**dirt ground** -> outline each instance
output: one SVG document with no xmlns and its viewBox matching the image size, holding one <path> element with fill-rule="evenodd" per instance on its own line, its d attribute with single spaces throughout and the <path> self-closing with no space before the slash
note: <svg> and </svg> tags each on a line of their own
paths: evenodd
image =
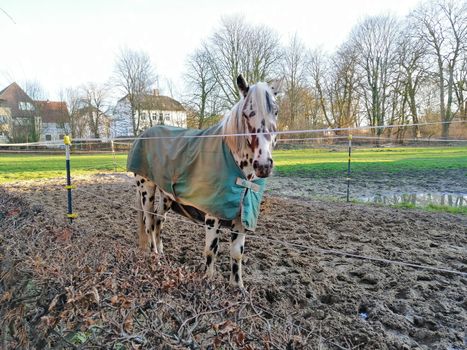
<svg viewBox="0 0 467 350">
<path fill-rule="evenodd" d="M 246 239 L 244 278 L 247 294 L 229 288 L 228 232 L 222 232 L 217 278 L 211 283 L 202 279 L 204 230 L 192 224 L 178 221 L 181 217 L 170 214 L 163 233 L 165 258 L 142 254 L 135 246 L 134 188 L 129 176 L 118 174 L 75 178 L 77 189 L 73 191 L 74 210 L 80 216 L 69 226 L 64 217 L 66 197 L 62 184 L 55 180 L 25 182 L 3 186 L 0 190 L 0 248 L 1 270 L 0 292 L 1 340 L 5 348 L 213 349 L 467 349 L 467 276 L 352 258 L 322 252 L 318 249 L 333 250 L 467 272 L 467 216 L 374 206 L 272 196 L 276 193 L 270 190 L 263 204 L 257 231 Z M 297 244 L 292 247 L 279 241 Z M 264 241 L 262 237 L 278 241 Z"/>
</svg>

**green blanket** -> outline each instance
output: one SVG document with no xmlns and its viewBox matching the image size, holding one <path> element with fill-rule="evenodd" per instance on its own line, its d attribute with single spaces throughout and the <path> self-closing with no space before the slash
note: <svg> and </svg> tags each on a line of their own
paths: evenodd
<svg viewBox="0 0 467 350">
<path fill-rule="evenodd" d="M 264 191 L 265 180 L 260 178 L 249 182 L 242 171 L 236 163 L 228 147 L 221 137 L 189 137 L 196 136 L 220 135 L 221 131 L 220 124 L 204 130 L 186 129 L 167 126 L 155 126 L 143 132 L 133 144 L 128 157 L 127 170 L 148 178 L 164 191 L 172 195 L 180 205 L 193 207 L 200 211 L 214 216 L 224 221 L 230 221 L 241 215 L 242 222 L 246 230 L 255 230 L 259 213 L 261 199 Z"/>
</svg>

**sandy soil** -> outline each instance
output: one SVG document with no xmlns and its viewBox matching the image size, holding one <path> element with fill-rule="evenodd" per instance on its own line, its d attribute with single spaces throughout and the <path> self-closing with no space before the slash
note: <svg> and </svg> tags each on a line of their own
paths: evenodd
<svg viewBox="0 0 467 350">
<path fill-rule="evenodd" d="M 244 279 L 249 294 L 245 295 L 228 288 L 228 234 L 224 232 L 217 266 L 220 273 L 212 285 L 202 280 L 203 228 L 177 221 L 181 217 L 169 215 L 164 234 L 165 258 L 157 265 L 152 257 L 139 254 L 134 248 L 133 184 L 125 174 L 75 178 L 74 207 L 79 216 L 70 227 L 65 221 L 66 199 L 62 184 L 52 180 L 5 185 L 0 191 L 0 217 L 2 272 L 0 295 L 2 317 L 17 312 L 22 300 L 15 303 L 8 291 L 19 290 L 18 283 L 6 283 L 5 278 L 16 260 L 17 270 L 38 281 L 49 279 L 49 292 L 43 292 L 41 318 L 30 316 L 40 303 L 22 309 L 28 324 L 29 339 L 35 326 L 42 332 L 42 347 L 72 347 L 66 334 L 86 329 L 84 319 L 91 318 L 99 325 L 109 323 L 109 310 L 119 310 L 120 329 L 116 325 L 107 333 L 93 334 L 93 340 L 83 345 L 104 344 L 109 348 L 150 348 L 335 349 L 442 349 L 458 350 L 467 348 L 467 277 L 460 275 L 350 258 L 316 251 L 317 247 L 467 272 L 467 216 L 322 201 L 274 197 L 270 191 L 263 204 L 258 228 L 254 236 L 247 237 Z M 91 277 L 130 274 L 126 283 L 89 285 L 80 275 L 86 264 Z M 4 322 L 3 333 L 4 344 L 21 344 L 22 338 L 5 336 L 6 330 Z M 132 308 L 117 309 L 121 295 L 131 301 Z M 264 241 L 261 236 L 316 249 L 292 247 L 280 242 Z M 22 251 L 27 251 L 32 260 L 17 262 Z M 95 297 L 94 307 L 83 301 L 89 293 Z M 142 321 L 144 314 L 153 315 L 151 325 Z M 90 291 L 76 297 L 85 284 Z M 269 187 L 285 190 L 279 181 Z M 168 283 L 153 289 L 162 279 Z M 68 277 L 56 277 L 66 272 Z"/>
</svg>

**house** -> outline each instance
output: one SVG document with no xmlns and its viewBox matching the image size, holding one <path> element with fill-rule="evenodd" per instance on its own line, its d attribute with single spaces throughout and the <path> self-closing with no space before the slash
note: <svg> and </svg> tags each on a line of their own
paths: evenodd
<svg viewBox="0 0 467 350">
<path fill-rule="evenodd" d="M 42 120 L 42 127 L 40 135 L 40 141 L 50 141 L 63 140 L 64 135 L 70 133 L 69 118 L 70 120 L 66 102 L 48 101 L 34 101 L 34 104 L 38 113 Z"/>
<path fill-rule="evenodd" d="M 0 143 L 7 143 L 10 130 L 11 130 L 11 110 L 10 108 L 6 106 L 2 106 L 2 102 L 0 99 Z"/>
<path fill-rule="evenodd" d="M 39 141 L 40 137 L 41 123 L 42 121 L 35 107 L 34 102 L 21 88 L 18 84 L 14 82 L 0 91 L 0 139 L 4 142 L 10 141 L 17 142 L 32 142 Z"/>
<path fill-rule="evenodd" d="M 54 141 L 63 139 L 64 135 L 70 132 L 69 115 L 67 107 L 65 102 L 47 101 L 35 101 L 28 96 L 28 94 L 15 82 L 0 91 L 0 142 L 4 143 L 9 142 L 21 142 Z"/>
<path fill-rule="evenodd" d="M 146 94 L 139 97 L 139 107 L 136 111 L 135 116 L 135 125 L 137 129 L 137 134 L 154 125 L 161 124 L 187 128 L 187 114 L 181 103 L 170 97 L 159 94 L 158 90 L 153 90 L 153 94 Z M 112 137 L 134 136 L 129 98 L 126 96 L 118 101 L 114 111 L 114 115 L 112 121 Z"/>
</svg>

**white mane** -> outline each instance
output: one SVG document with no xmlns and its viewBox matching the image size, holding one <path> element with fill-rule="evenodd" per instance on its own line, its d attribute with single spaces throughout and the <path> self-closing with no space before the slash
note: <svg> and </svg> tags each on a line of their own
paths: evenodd
<svg viewBox="0 0 467 350">
<path fill-rule="evenodd" d="M 271 122 L 269 118 L 271 112 L 268 107 L 268 102 L 266 96 L 267 92 L 272 100 L 273 93 L 267 83 L 261 82 L 249 87 L 249 91 L 246 97 L 241 96 L 241 98 L 225 116 L 221 122 L 222 128 L 222 133 L 226 135 L 233 134 L 245 134 L 250 132 L 248 129 L 246 118 L 242 115 L 245 103 L 249 103 L 250 99 L 254 99 L 256 108 L 255 112 L 257 116 L 264 116 L 265 121 L 265 125 L 269 130 Z M 225 140 L 231 151 L 240 154 L 244 154 L 247 148 L 246 136 L 226 136 Z"/>
</svg>

